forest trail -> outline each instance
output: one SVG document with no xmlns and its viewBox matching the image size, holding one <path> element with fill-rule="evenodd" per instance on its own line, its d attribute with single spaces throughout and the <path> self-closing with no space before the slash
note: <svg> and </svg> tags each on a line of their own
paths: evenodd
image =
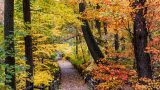
<svg viewBox="0 0 160 90">
<path fill-rule="evenodd" d="M 58 62 L 61 69 L 61 79 L 60 90 L 90 90 L 88 86 L 85 82 L 82 77 L 78 72 L 69 61 L 65 60 L 59 60 Z"/>
</svg>

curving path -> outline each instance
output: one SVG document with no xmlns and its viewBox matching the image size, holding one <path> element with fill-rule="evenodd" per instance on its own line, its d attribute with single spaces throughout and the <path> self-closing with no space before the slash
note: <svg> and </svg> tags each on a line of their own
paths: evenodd
<svg viewBox="0 0 160 90">
<path fill-rule="evenodd" d="M 88 86 L 83 79 L 79 74 L 78 72 L 69 61 L 66 60 L 62 61 L 64 60 L 59 60 L 58 62 L 61 69 L 61 81 L 60 90 L 90 90 Z"/>
</svg>

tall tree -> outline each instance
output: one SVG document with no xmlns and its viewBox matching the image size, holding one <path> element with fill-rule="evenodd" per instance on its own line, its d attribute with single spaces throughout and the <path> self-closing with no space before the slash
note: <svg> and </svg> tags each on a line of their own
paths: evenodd
<svg viewBox="0 0 160 90">
<path fill-rule="evenodd" d="M 134 50 L 135 56 L 137 67 L 138 75 L 140 78 L 143 77 L 151 78 L 152 77 L 151 62 L 149 54 L 145 52 L 145 51 L 147 44 L 148 30 L 147 32 L 146 23 L 145 14 L 147 13 L 147 9 L 148 8 L 144 7 L 144 5 L 146 1 L 147 0 L 140 0 L 138 1 L 136 0 L 133 5 L 134 5 L 134 8 L 141 6 L 143 7 L 141 9 L 140 7 L 136 13 L 136 15 L 134 21 Z"/>
<path fill-rule="evenodd" d="M 82 19 L 83 24 L 82 27 L 82 31 L 87 44 L 89 50 L 92 56 L 96 63 L 99 63 L 96 61 L 102 58 L 104 58 L 104 56 L 101 51 L 96 42 L 89 26 L 89 25 L 88 21 L 86 19 Z M 79 12 L 81 12 L 81 13 L 85 11 L 86 6 L 85 6 L 84 2 L 80 2 L 82 3 L 79 3 Z"/>
<path fill-rule="evenodd" d="M 30 73 L 29 75 L 29 79 L 32 79 L 33 77 L 33 62 L 32 47 L 32 39 L 31 35 L 27 35 L 25 38 L 25 54 L 27 61 L 26 62 L 29 66 L 30 64 L 30 68 L 26 71 Z M 23 0 L 23 10 L 24 22 L 26 26 L 26 30 L 30 30 L 31 29 L 30 24 L 31 24 L 31 20 L 30 5 L 30 0 Z M 30 89 L 28 90 L 33 90 L 34 87 L 33 82 L 31 82 L 27 80 L 26 83 L 26 88 L 30 87 Z"/>
<path fill-rule="evenodd" d="M 14 18 L 13 20 L 14 16 L 14 0 L 5 0 L 5 6 L 4 21 L 4 31 L 5 47 L 5 53 L 6 51 L 5 56 L 6 54 L 5 63 L 7 65 L 9 65 L 9 67 L 7 67 L 5 71 L 6 75 L 6 80 L 5 84 L 11 86 L 12 89 L 16 90 L 15 77 L 15 65 L 14 50 Z M 8 76 L 12 76 L 10 83 L 8 80 L 9 80 Z M 11 72 L 12 70 L 12 74 Z"/>
</svg>

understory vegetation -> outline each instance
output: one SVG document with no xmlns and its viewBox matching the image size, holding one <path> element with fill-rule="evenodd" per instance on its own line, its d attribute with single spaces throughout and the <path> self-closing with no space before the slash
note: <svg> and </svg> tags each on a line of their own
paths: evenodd
<svg viewBox="0 0 160 90">
<path fill-rule="evenodd" d="M 90 79 L 94 85 L 95 90 L 160 90 L 160 0 L 14 0 L 5 0 L 4 12 L 4 21 L 0 25 L 0 90 L 27 90 L 40 89 L 42 88 L 47 90 L 55 79 L 55 74 L 60 71 L 57 61 L 60 60 L 69 60 L 82 75 L 87 83 Z"/>
</svg>

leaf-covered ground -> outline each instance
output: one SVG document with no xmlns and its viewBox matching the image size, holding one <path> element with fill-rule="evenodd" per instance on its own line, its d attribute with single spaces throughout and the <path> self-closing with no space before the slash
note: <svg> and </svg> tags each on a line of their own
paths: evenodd
<svg viewBox="0 0 160 90">
<path fill-rule="evenodd" d="M 89 90 L 89 87 L 88 86 L 78 72 L 69 61 L 65 60 L 66 61 L 63 60 L 62 60 L 58 61 L 58 62 L 61 69 L 61 81 L 60 90 Z"/>
</svg>

